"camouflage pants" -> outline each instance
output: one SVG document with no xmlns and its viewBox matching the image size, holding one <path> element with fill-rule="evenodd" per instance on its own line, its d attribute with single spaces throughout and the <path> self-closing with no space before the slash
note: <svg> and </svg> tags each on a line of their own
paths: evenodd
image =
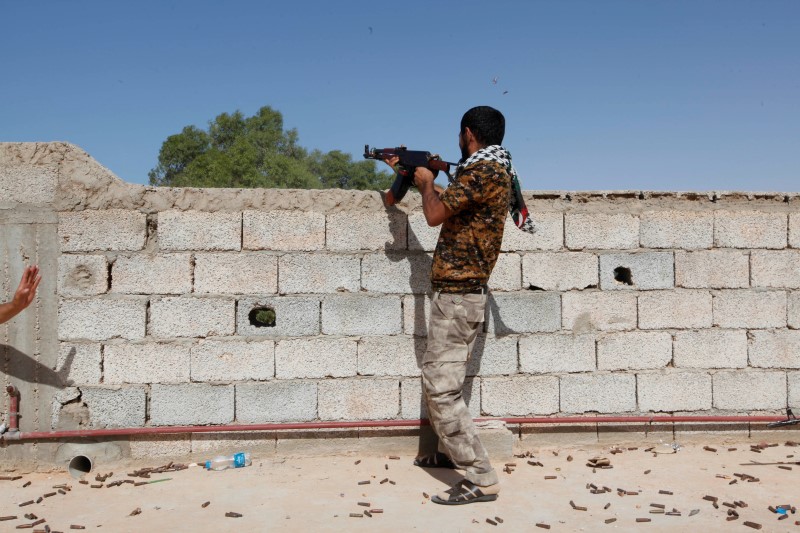
<svg viewBox="0 0 800 533">
<path fill-rule="evenodd" d="M 451 294 L 435 292 L 431 300 L 431 313 L 428 331 L 427 349 L 423 360 L 422 375 L 422 386 L 431 424 L 439 439 L 439 451 L 446 453 L 458 467 L 465 470 L 465 477 L 475 485 L 488 486 L 498 482 L 498 475 L 491 465 L 486 451 L 479 438 L 470 413 L 462 395 L 462 391 L 466 375 L 466 366 L 480 328 L 483 322 L 487 296 L 483 294 Z"/>
</svg>

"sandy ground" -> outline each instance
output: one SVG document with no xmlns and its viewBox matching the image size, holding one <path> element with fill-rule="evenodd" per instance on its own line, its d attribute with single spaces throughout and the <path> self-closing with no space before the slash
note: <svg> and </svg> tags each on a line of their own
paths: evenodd
<svg viewBox="0 0 800 533">
<path fill-rule="evenodd" d="M 526 452 L 533 456 L 515 458 L 516 467 L 501 472 L 502 491 L 498 501 L 451 507 L 436 505 L 426 498 L 460 477 L 456 470 L 423 470 L 412 465 L 412 456 L 350 456 L 287 458 L 255 456 L 252 467 L 211 473 L 197 467 L 153 476 L 149 480 L 170 479 L 157 483 L 96 488 L 78 483 L 65 472 L 20 474 L 22 479 L 0 481 L 0 517 L 14 516 L 18 518 L 0 522 L 0 530 L 7 531 L 36 520 L 23 517 L 27 512 L 47 520 L 32 530 L 71 531 L 72 524 L 109 532 L 174 531 L 212 532 L 229 531 L 426 531 L 443 532 L 474 531 L 539 531 L 536 524 L 545 524 L 555 531 L 751 531 L 745 520 L 763 525 L 761 531 L 800 531 L 800 512 L 781 520 L 767 507 L 787 504 L 800 506 L 800 465 L 741 465 L 752 462 L 800 462 L 800 447 L 790 446 L 784 441 L 768 441 L 760 454 L 751 450 L 754 441 L 726 442 L 709 439 L 704 450 L 703 444 L 687 445 L 676 451 L 662 444 L 647 452 L 652 443 L 615 449 L 604 446 L 542 448 Z M 95 485 L 95 474 L 114 473 L 105 483 L 131 478 L 125 474 L 139 468 L 161 466 L 162 462 L 106 465 L 85 477 Z M 18 504 L 58 490 L 53 485 L 70 484 L 71 490 L 23 507 Z M 593 457 L 610 458 L 612 469 L 591 469 L 586 462 Z M 651 514 L 652 504 L 663 505 L 666 511 L 678 510 L 680 516 Z M 732 502 L 744 502 L 747 507 L 736 507 L 738 519 L 726 521 Z M 594 495 L 589 484 L 612 491 Z M 734 474 L 754 475 L 759 481 L 747 481 Z M 384 510 L 369 517 L 361 513 L 372 508 Z M 717 509 L 704 496 L 718 497 Z M 241 513 L 239 518 L 226 518 L 225 512 Z M 142 513 L 130 517 L 137 507 Z M 504 470 L 504 461 L 495 466 Z"/>
</svg>

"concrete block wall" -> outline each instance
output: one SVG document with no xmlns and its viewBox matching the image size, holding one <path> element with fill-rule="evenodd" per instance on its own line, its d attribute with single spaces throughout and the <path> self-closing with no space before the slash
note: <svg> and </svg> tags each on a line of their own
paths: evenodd
<svg viewBox="0 0 800 533">
<path fill-rule="evenodd" d="M 377 193 L 346 191 L 265 191 L 162 189 L 124 184 L 74 146 L 46 145 L 57 156 L 38 161 L 24 144 L 3 147 L 21 157 L 0 159 L 0 183 L 5 189 L 2 212 L 17 213 L 38 209 L 56 213 L 58 278 L 55 287 L 57 320 L 49 325 L 58 335 L 57 369 L 77 392 L 66 404 L 53 399 L 55 412 L 77 402 L 87 412 L 86 425 L 95 427 L 416 418 L 426 413 L 420 401 L 420 364 L 425 348 L 430 266 L 439 231 L 427 227 L 417 194 L 396 207 L 385 209 Z M 473 415 L 493 417 L 543 415 L 781 411 L 800 398 L 800 196 L 789 194 L 719 193 L 609 193 L 527 192 L 526 196 L 538 232 L 530 236 L 507 222 L 501 256 L 493 274 L 485 325 L 469 366 L 468 397 Z M 263 326 L 253 320 L 254 309 L 274 310 L 274 325 Z M 36 175 L 43 182 L 31 190 L 7 184 Z"/>
</svg>

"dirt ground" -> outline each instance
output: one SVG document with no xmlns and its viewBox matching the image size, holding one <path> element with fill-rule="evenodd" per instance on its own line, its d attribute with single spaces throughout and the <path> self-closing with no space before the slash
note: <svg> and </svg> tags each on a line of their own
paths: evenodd
<svg viewBox="0 0 800 533">
<path fill-rule="evenodd" d="M 81 484 L 65 472 L 20 474 L 2 473 L 3 477 L 23 476 L 15 480 L 0 480 L 0 517 L 17 516 L 0 523 L 0 530 L 9 531 L 44 518 L 33 530 L 69 531 L 72 524 L 109 532 L 175 531 L 211 532 L 230 531 L 433 531 L 437 533 L 467 531 L 538 531 L 546 524 L 552 531 L 752 531 L 744 522 L 761 523 L 761 531 L 800 531 L 800 512 L 781 520 L 768 506 L 800 505 L 800 448 L 779 440 L 763 442 L 761 452 L 753 451 L 754 441 L 725 441 L 709 438 L 708 443 L 686 445 L 676 450 L 670 445 L 582 446 L 526 450 L 523 457 L 496 464 L 501 476 L 502 491 L 498 501 L 450 507 L 433 504 L 428 497 L 461 477 L 456 470 L 426 470 L 412 466 L 413 456 L 372 456 L 364 455 L 295 458 L 255 457 L 251 467 L 210 473 L 199 467 L 152 475 L 149 481 L 168 480 L 139 486 L 128 483 L 110 487 L 106 485 L 121 480 L 148 481 L 127 476 L 137 468 L 162 466 L 162 462 L 104 465 L 84 477 L 92 484 L 100 484 L 94 476 L 113 472 L 100 489 Z M 594 457 L 609 458 L 612 469 L 593 469 L 586 463 Z M 786 465 L 751 465 L 752 461 L 795 463 Z M 653 513 L 657 505 L 680 516 Z M 63 495 L 54 487 L 63 484 L 72 488 Z M 728 521 L 729 510 L 738 513 L 738 518 Z M 225 517 L 226 512 L 240 513 L 242 517 Z M 705 496 L 717 497 L 717 508 Z M 38 497 L 57 492 L 36 504 Z M 25 513 L 33 513 L 38 519 L 25 518 Z M 363 512 L 380 508 L 369 517 Z M 20 503 L 32 500 L 33 504 L 20 507 Z"/>
</svg>

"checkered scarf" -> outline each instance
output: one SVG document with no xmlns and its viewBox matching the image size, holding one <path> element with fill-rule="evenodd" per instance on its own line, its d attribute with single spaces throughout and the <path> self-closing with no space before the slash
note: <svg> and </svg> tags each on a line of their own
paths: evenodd
<svg viewBox="0 0 800 533">
<path fill-rule="evenodd" d="M 518 228 L 529 233 L 534 234 L 536 231 L 523 198 L 517 173 L 511 161 L 511 155 L 506 149 L 498 145 L 492 145 L 478 150 L 465 160 L 459 163 L 455 171 L 455 177 L 467 167 L 480 161 L 492 161 L 502 165 L 512 178 L 512 193 L 509 204 L 509 211 L 515 223 Z"/>
</svg>

